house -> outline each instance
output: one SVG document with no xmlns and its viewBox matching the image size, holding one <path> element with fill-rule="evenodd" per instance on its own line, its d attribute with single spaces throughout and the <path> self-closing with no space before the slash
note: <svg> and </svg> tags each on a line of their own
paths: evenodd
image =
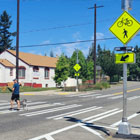
<svg viewBox="0 0 140 140">
<path fill-rule="evenodd" d="M 29 53 L 19 52 L 19 81 L 25 85 L 25 86 L 42 87 L 56 87 L 56 84 L 54 80 L 53 79 L 55 75 L 55 72 L 56 64 L 58 60 L 57 58 L 45 56 L 37 55 Z M 16 51 L 12 50 L 7 50 L 0 54 L 0 86 L 4 86 L 8 84 L 7 83 L 12 81 L 16 76 Z"/>
</svg>

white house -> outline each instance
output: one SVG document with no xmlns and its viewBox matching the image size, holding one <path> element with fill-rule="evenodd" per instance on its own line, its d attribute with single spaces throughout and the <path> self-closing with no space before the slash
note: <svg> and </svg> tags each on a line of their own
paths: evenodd
<svg viewBox="0 0 140 140">
<path fill-rule="evenodd" d="M 19 80 L 22 84 L 23 82 L 25 86 L 42 87 L 56 87 L 56 84 L 54 80 L 53 79 L 55 75 L 55 71 L 56 65 L 58 59 L 57 58 L 45 56 L 37 55 L 29 53 L 19 52 Z M 12 50 L 7 50 L 0 54 L 0 86 L 3 86 L 12 81 L 16 76 L 16 51 Z"/>
</svg>

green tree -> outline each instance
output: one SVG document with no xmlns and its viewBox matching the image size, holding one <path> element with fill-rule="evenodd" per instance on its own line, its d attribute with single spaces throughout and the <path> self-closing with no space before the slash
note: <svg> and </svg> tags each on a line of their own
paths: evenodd
<svg viewBox="0 0 140 140">
<path fill-rule="evenodd" d="M 132 64 L 129 64 L 128 67 L 129 71 L 128 80 L 140 80 L 140 47 L 139 49 L 138 45 L 136 45 L 134 51 L 134 52 L 136 55 L 136 63 Z"/>
<path fill-rule="evenodd" d="M 100 62 L 102 55 L 103 51 L 100 45 L 98 43 L 97 50 L 97 57 L 96 55 L 97 59 L 95 60 L 97 60 L 96 64 L 100 66 Z"/>
<path fill-rule="evenodd" d="M 67 58 L 66 60 L 66 58 L 63 53 L 59 58 L 58 62 L 57 62 L 55 71 L 55 75 L 54 79 L 57 84 L 60 85 L 61 85 L 61 83 L 62 81 L 65 87 L 65 82 L 68 78 L 69 74 L 69 63 Z"/>
<path fill-rule="evenodd" d="M 12 42 L 12 41 L 11 37 L 14 36 L 15 36 L 15 32 L 13 33 L 9 31 L 10 27 L 11 27 L 12 21 L 10 20 L 11 18 L 12 17 L 8 15 L 6 11 L 4 11 L 0 17 L 0 53 L 4 51 L 6 49 L 15 49 L 11 46 Z"/>
<path fill-rule="evenodd" d="M 78 64 L 82 67 L 81 68 L 78 72 L 79 74 L 80 72 L 80 74 L 79 78 L 83 80 L 87 79 L 86 78 L 86 72 L 87 74 L 86 69 L 87 71 L 86 65 L 86 61 L 84 56 L 82 52 L 82 51 L 79 50 L 78 53 L 78 62 L 79 60 Z M 74 50 L 73 54 L 70 59 L 70 68 L 69 69 L 70 73 L 70 77 L 75 78 L 75 74 L 76 72 L 74 68 L 73 68 L 77 62 L 77 52 L 75 51 Z"/>
<path fill-rule="evenodd" d="M 87 58 L 87 60 L 90 60 L 94 58 L 94 45 L 93 42 L 90 48 L 89 47 L 89 52 Z"/>
<path fill-rule="evenodd" d="M 110 82 L 111 82 L 116 74 L 118 77 L 119 79 L 119 75 L 120 75 L 122 71 L 122 67 L 120 65 L 116 64 L 115 63 L 115 56 L 114 52 L 109 51 L 111 50 L 106 50 L 104 49 L 100 55 L 99 59 L 98 61 L 103 70 L 103 71 L 106 75 L 110 76 Z"/>
<path fill-rule="evenodd" d="M 52 50 L 50 52 L 50 57 L 54 57 L 54 54 Z"/>
<path fill-rule="evenodd" d="M 87 68 L 86 79 L 88 80 L 92 80 L 94 75 L 94 71 L 93 73 L 94 67 L 93 60 L 91 59 L 92 60 L 88 60 L 87 63 Z"/>
</svg>

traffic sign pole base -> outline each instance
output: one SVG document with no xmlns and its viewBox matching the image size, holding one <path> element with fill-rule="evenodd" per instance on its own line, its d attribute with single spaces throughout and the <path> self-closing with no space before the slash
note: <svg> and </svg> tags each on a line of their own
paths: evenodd
<svg viewBox="0 0 140 140">
<path fill-rule="evenodd" d="M 127 122 L 121 122 L 118 127 L 118 134 L 129 135 L 131 134 L 131 127 L 129 123 Z"/>
</svg>

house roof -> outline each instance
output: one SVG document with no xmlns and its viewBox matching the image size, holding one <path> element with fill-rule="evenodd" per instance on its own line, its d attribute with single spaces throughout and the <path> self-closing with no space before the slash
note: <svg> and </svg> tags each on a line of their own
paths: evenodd
<svg viewBox="0 0 140 140">
<path fill-rule="evenodd" d="M 19 52 L 19 59 L 23 61 L 29 65 L 35 66 L 48 67 L 54 67 L 55 69 L 56 66 L 56 62 L 57 64 L 58 59 L 54 57 L 50 57 L 46 56 L 37 55 L 29 53 Z M 8 52 L 15 56 L 16 56 L 16 51 L 12 50 L 7 50 Z"/>
<path fill-rule="evenodd" d="M 14 68 L 16 66 L 7 60 L 5 59 L 0 59 L 0 64 L 4 65 L 6 67 L 10 67 Z"/>
</svg>

